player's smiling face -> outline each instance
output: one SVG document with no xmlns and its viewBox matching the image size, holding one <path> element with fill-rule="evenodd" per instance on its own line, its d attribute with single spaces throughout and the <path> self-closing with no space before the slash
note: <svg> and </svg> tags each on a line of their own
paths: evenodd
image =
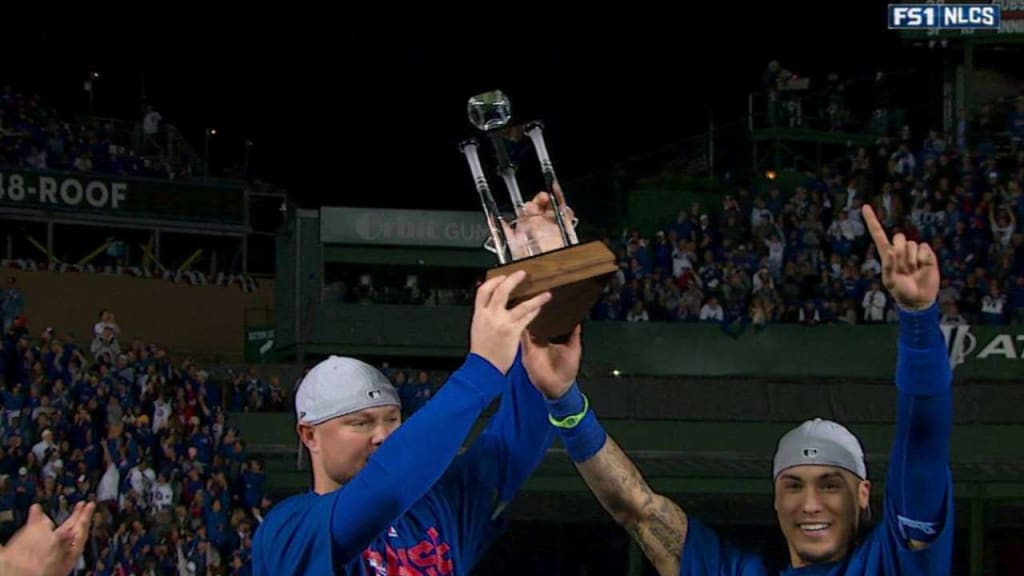
<svg viewBox="0 0 1024 576">
<path fill-rule="evenodd" d="M 843 558 L 851 551 L 854 537 L 859 527 L 861 511 L 869 505 L 870 483 L 859 479 L 853 474 L 838 467 L 802 465 L 789 468 L 783 471 L 775 481 L 775 508 L 780 526 L 789 546 L 791 562 L 794 567 L 838 561 Z"/>
</svg>

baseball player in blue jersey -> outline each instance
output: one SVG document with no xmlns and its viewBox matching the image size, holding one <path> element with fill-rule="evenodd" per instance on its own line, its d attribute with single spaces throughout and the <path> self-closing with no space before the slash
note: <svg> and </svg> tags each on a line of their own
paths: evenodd
<svg viewBox="0 0 1024 576">
<path fill-rule="evenodd" d="M 847 429 L 837 423 L 818 419 L 807 421 L 780 438 L 774 460 L 773 472 L 776 518 L 789 547 L 787 566 L 768 566 L 763 557 L 743 552 L 721 541 L 711 529 L 689 516 L 676 503 L 652 491 L 631 461 L 605 432 L 575 384 L 556 391 L 557 402 L 552 402 L 550 417 L 579 472 L 609 513 L 630 533 L 662 576 L 811 576 L 944 576 L 950 574 L 953 536 L 953 488 L 949 466 L 952 419 L 952 376 L 938 320 L 939 267 L 931 247 L 908 240 L 900 233 L 890 241 L 870 206 L 862 214 L 882 259 L 884 284 L 899 305 L 900 327 L 895 383 L 898 390 L 898 414 L 881 520 L 869 530 L 864 524 L 871 488 L 860 443 Z M 528 342 L 525 357 L 544 351 L 544 346 Z"/>
<path fill-rule="evenodd" d="M 554 345 L 526 360 L 518 353 L 523 332 L 551 296 L 546 293 L 506 310 L 510 292 L 524 277 L 520 272 L 489 280 L 478 288 L 470 337 L 470 355 L 431 401 L 402 425 L 397 392 L 378 370 L 351 358 L 332 357 L 313 367 L 296 391 L 297 430 L 310 455 L 314 481 L 313 491 L 289 498 L 273 509 L 255 533 L 253 564 L 255 576 L 344 574 L 406 576 L 467 575 L 504 525 L 501 512 L 542 459 L 554 439 L 542 390 L 562 389 L 577 376 L 579 341 L 578 329 L 568 344 Z M 499 396 L 501 405 L 477 440 L 462 455 L 458 452 L 480 414 Z M 576 362 L 565 360 L 575 350 Z"/>
</svg>

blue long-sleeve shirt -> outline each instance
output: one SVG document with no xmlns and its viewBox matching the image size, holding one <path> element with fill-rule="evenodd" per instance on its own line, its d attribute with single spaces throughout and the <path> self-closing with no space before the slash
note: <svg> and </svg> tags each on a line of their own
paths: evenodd
<svg viewBox="0 0 1024 576">
<path fill-rule="evenodd" d="M 882 517 L 851 554 L 839 562 L 771 571 L 761 556 L 745 553 L 723 541 L 709 528 L 696 519 L 689 518 L 680 569 L 680 576 L 767 576 L 772 573 L 787 576 L 930 576 L 951 573 L 953 537 L 953 488 L 949 467 L 952 420 L 952 374 L 938 320 L 938 306 L 919 312 L 900 311 L 900 331 L 896 383 L 899 393 L 896 432 L 892 450 Z M 929 542 L 922 550 L 910 550 L 909 540 Z"/>
<path fill-rule="evenodd" d="M 543 398 L 533 387 L 518 359 L 507 378 L 481 357 L 471 354 L 464 365 L 455 372 L 432 401 L 390 436 L 354 479 L 339 490 L 323 495 L 308 493 L 290 498 L 275 507 L 256 531 L 252 567 L 254 575 L 317 574 L 348 574 L 375 575 L 385 568 L 389 574 L 399 574 L 402 566 L 417 574 L 431 567 L 437 575 L 467 574 L 503 527 L 502 504 L 511 499 L 544 456 L 553 439 Z M 464 454 L 456 456 L 480 414 L 504 391 L 501 405 L 482 434 Z"/>
</svg>

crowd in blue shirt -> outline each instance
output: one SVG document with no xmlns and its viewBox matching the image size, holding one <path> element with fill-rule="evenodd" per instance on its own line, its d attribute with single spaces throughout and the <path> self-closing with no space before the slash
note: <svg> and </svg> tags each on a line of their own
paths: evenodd
<svg viewBox="0 0 1024 576">
<path fill-rule="evenodd" d="M 99 504 L 90 541 L 82 561 L 83 574 L 110 575 L 141 574 L 150 567 L 157 574 L 177 575 L 192 566 L 195 574 L 249 574 L 253 532 L 273 503 L 267 495 L 267 478 L 262 458 L 250 456 L 238 427 L 232 424 L 228 409 L 279 408 L 273 386 L 241 374 L 231 382 L 216 381 L 191 361 L 173 363 L 165 350 L 136 341 L 127 346 L 113 345 L 120 336 L 117 325 L 108 317 L 97 322 L 92 346 L 80 347 L 73 339 L 50 328 L 33 337 L 23 321 L 14 322 L 4 335 L 0 374 L 4 383 L 0 427 L 0 527 L 7 537 L 24 522 L 29 506 L 40 502 L 57 524 L 67 517 L 78 500 L 93 500 Z"/>
<path fill-rule="evenodd" d="M 620 268 L 591 315 L 596 320 L 717 322 L 738 331 L 751 324 L 759 329 L 776 322 L 807 324 L 896 322 L 895 303 L 880 290 L 877 302 L 871 286 L 880 280 L 880 265 L 861 218 L 860 206 L 870 203 L 892 233 L 901 232 L 910 240 L 930 242 L 940 259 L 944 284 L 940 297 L 944 323 L 1024 324 L 1024 147 L 997 147 L 985 144 L 993 138 L 979 129 L 977 147 L 962 149 L 955 139 L 932 130 L 926 138 L 914 140 L 907 129 L 898 136 L 879 138 L 873 148 L 851 148 L 847 157 L 805 173 L 794 186 L 767 186 L 763 193 L 740 187 L 722 197 L 720 206 L 695 204 L 681 211 L 650 239 L 633 230 L 607 242 L 617 253 Z"/>
</svg>

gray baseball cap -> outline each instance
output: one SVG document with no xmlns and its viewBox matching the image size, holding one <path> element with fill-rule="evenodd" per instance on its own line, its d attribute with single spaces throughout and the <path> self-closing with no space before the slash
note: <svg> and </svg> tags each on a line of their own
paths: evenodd
<svg viewBox="0 0 1024 576">
<path fill-rule="evenodd" d="M 805 465 L 836 466 L 848 470 L 863 480 L 868 479 L 863 449 L 859 441 L 847 428 L 833 421 L 816 418 L 807 421 L 785 434 L 779 441 L 773 464 L 773 479 L 777 479 L 781 472 L 794 466 Z"/>
<path fill-rule="evenodd" d="M 299 423 L 316 425 L 331 419 L 368 408 L 392 405 L 401 407 L 397 391 L 385 375 L 375 368 L 354 358 L 332 356 L 313 367 L 302 380 L 295 396 L 295 408 Z"/>
</svg>

